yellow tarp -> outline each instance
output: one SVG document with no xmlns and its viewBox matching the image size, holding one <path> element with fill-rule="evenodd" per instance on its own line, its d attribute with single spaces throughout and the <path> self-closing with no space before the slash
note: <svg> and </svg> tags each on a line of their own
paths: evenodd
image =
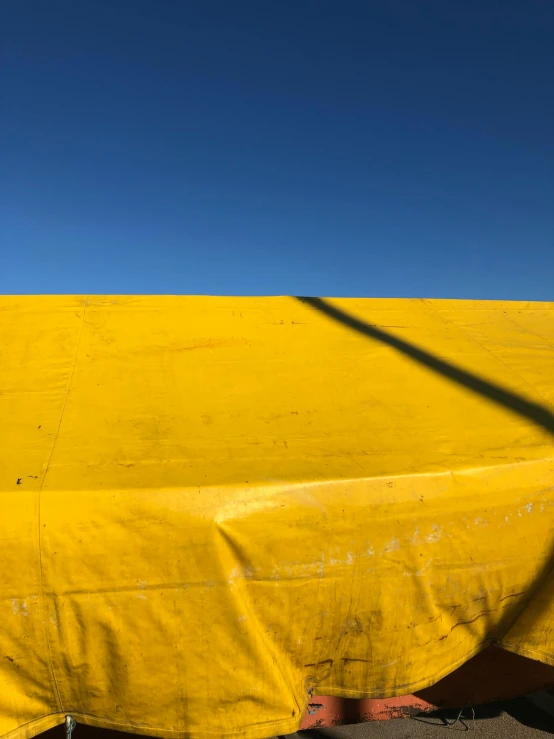
<svg viewBox="0 0 554 739">
<path fill-rule="evenodd" d="M 160 736 L 238 735 L 254 739 L 297 730 L 311 692 L 354 697 L 404 695 L 429 685 L 495 640 L 512 651 L 554 664 L 554 584 L 551 577 L 554 539 L 554 304 L 399 300 L 299 300 L 290 298 L 124 297 L 0 297 L 0 734 L 28 738 L 72 715 L 78 722 Z"/>
</svg>

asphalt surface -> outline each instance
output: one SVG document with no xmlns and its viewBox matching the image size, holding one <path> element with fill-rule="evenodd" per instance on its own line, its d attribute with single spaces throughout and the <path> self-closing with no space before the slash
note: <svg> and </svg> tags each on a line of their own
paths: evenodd
<svg viewBox="0 0 554 739">
<path fill-rule="evenodd" d="M 390 720 L 325 729 L 307 730 L 290 736 L 297 739 L 453 739 L 460 736 L 459 732 L 470 732 L 478 739 L 536 739 L 554 736 L 554 718 L 534 706 L 525 699 L 514 700 L 478 707 L 474 718 L 471 710 L 465 710 L 458 719 L 458 712 L 453 712 L 422 715 L 412 718 Z"/>
</svg>

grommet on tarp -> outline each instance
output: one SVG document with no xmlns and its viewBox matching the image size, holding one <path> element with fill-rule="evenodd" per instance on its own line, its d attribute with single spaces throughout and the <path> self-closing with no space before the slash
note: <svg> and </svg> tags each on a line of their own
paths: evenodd
<svg viewBox="0 0 554 739">
<path fill-rule="evenodd" d="M 76 726 L 74 719 L 68 714 L 65 719 L 65 731 L 66 739 L 72 739 L 72 734 Z"/>
</svg>

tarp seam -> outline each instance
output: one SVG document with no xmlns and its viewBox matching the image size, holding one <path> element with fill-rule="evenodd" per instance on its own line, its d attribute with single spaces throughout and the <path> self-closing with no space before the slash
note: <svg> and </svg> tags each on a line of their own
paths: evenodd
<svg viewBox="0 0 554 739">
<path fill-rule="evenodd" d="M 41 598 L 42 610 L 45 615 L 46 613 L 45 590 L 44 586 L 42 552 L 41 517 L 41 495 L 59 435 L 71 387 L 75 371 L 84 325 L 88 296 L 85 296 L 83 310 L 74 358 L 61 411 L 57 430 L 47 462 L 40 486 L 37 493 L 38 515 L 37 514 L 38 528 L 39 583 Z M 50 640 L 48 625 L 48 619 L 43 618 L 45 640 L 48 652 L 48 660 L 56 699 L 60 713 L 64 713 L 59 686 L 56 676 L 54 667 L 52 647 Z"/>
</svg>

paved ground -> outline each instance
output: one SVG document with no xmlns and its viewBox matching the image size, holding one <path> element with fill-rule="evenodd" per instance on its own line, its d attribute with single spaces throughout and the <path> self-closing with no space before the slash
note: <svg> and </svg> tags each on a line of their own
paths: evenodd
<svg viewBox="0 0 554 739">
<path fill-rule="evenodd" d="M 456 721 L 456 713 L 452 713 L 376 722 L 336 728 L 304 731 L 292 736 L 298 739 L 452 739 L 459 736 L 459 732 L 472 732 L 476 739 L 539 739 L 554 736 L 554 719 L 524 699 L 483 706 L 478 709 L 474 721 L 470 710 L 465 710 L 460 720 Z"/>
</svg>

